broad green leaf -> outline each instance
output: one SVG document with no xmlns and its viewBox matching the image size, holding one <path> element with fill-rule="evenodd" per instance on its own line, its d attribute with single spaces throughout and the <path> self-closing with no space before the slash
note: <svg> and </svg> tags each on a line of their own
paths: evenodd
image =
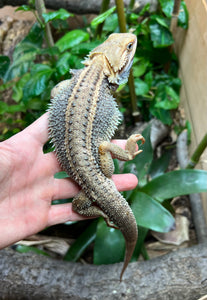
<svg viewBox="0 0 207 300">
<path fill-rule="evenodd" d="M 207 192 L 207 171 L 199 170 L 177 170 L 165 174 L 158 177 L 152 180 L 139 190 L 145 193 L 161 202 L 166 199 L 170 199 L 174 197 L 196 193 Z"/>
<path fill-rule="evenodd" d="M 135 83 L 135 91 L 136 95 L 144 95 L 148 93 L 149 89 L 149 87 L 147 83 L 146 83 L 142 80 L 138 78 L 135 78 L 134 85 Z"/>
<path fill-rule="evenodd" d="M 150 164 L 149 174 L 152 179 L 161 175 L 165 172 L 169 164 L 172 152 L 170 151 L 166 151 L 161 157 L 157 159 L 152 161 L 151 166 Z"/>
<path fill-rule="evenodd" d="M 179 94 L 180 89 L 181 85 L 181 80 L 178 78 L 168 74 L 164 73 L 158 73 L 160 74 L 156 74 L 153 79 L 153 86 L 161 87 L 161 89 L 166 86 L 168 86 L 172 88 Z"/>
<path fill-rule="evenodd" d="M 58 10 L 53 12 L 43 13 L 42 16 L 45 22 L 46 23 L 50 22 L 50 21 L 58 19 L 64 20 L 68 19 L 71 15 L 72 16 L 74 15 L 70 13 L 66 10 L 62 8 L 61 8 Z"/>
<path fill-rule="evenodd" d="M 151 146 L 150 135 L 150 133 L 151 129 L 149 125 L 142 133 L 145 139 L 145 144 L 140 147 L 143 151 L 143 152 L 138 155 L 134 158 L 133 162 L 136 166 L 137 171 L 138 175 L 139 182 L 139 186 L 141 186 L 146 183 L 146 176 L 148 172 L 149 167 L 153 158 L 153 151 Z"/>
<path fill-rule="evenodd" d="M 160 232 L 167 232 L 171 230 L 174 226 L 174 219 L 170 213 L 158 202 L 148 195 L 143 192 L 137 191 L 135 191 L 132 196 L 131 199 L 132 199 L 131 206 L 138 225 L 146 228 Z"/>
<path fill-rule="evenodd" d="M 42 46 L 44 35 L 44 31 L 39 24 L 40 23 L 35 23 L 30 30 L 28 35 L 24 38 L 20 44 L 23 43 L 30 43 L 30 44 L 35 46 L 39 48 Z"/>
<path fill-rule="evenodd" d="M 14 79 L 12 78 L 20 77 L 26 73 L 27 73 L 29 68 L 31 67 L 36 56 L 36 52 L 28 52 L 28 53 L 21 55 L 18 59 L 14 60 L 12 64 L 9 67 L 7 71 L 4 76 L 4 82 L 8 81 Z"/>
<path fill-rule="evenodd" d="M 51 76 L 54 72 L 54 69 L 52 69 L 48 66 L 43 64 L 36 64 L 31 71 L 31 77 L 25 85 L 23 89 L 23 101 L 26 103 L 31 97 L 40 95 L 47 87 L 48 82 Z"/>
<path fill-rule="evenodd" d="M 78 29 L 74 30 L 73 30 L 64 35 L 64 36 L 57 41 L 55 45 L 59 48 L 60 52 L 63 52 L 81 43 L 82 42 L 89 40 L 89 34 L 86 32 L 82 30 Z"/>
<path fill-rule="evenodd" d="M 115 11 L 116 7 L 117 6 L 115 6 L 111 8 L 98 16 L 92 20 L 91 25 L 92 27 L 96 27 L 98 24 L 103 23 L 106 19 L 108 17 Z"/>
<path fill-rule="evenodd" d="M 116 229 L 108 227 L 103 219 L 100 219 L 98 223 L 96 236 L 94 248 L 94 264 L 110 264 L 118 262 L 123 261 L 124 255 L 125 243 L 124 238 L 120 231 Z"/>
<path fill-rule="evenodd" d="M 151 20 L 150 23 L 150 31 L 151 39 L 155 48 L 159 48 L 166 47 L 173 44 L 174 41 L 171 33 L 168 28 L 165 27 L 161 25 L 155 20 Z"/>
<path fill-rule="evenodd" d="M 100 44 L 100 41 L 98 40 L 95 41 L 87 42 L 79 44 L 75 46 L 71 49 L 70 53 L 74 55 L 84 56 L 86 55 L 92 50 Z"/>
<path fill-rule="evenodd" d="M 171 18 L 174 4 L 174 0 L 159 0 L 162 10 L 168 18 Z"/>
<path fill-rule="evenodd" d="M 162 108 L 156 108 L 154 104 L 152 102 L 149 109 L 151 114 L 153 115 L 158 119 L 162 121 L 162 123 L 166 124 L 167 125 L 171 125 L 172 123 L 172 119 L 171 115 L 170 110 L 160 109 Z"/>
<path fill-rule="evenodd" d="M 93 221 L 92 222 L 86 229 L 76 240 L 69 249 L 64 258 L 64 260 L 69 261 L 74 261 L 74 262 L 78 260 L 89 245 L 94 241 L 96 236 L 96 232 L 97 224 L 98 220 L 97 219 Z"/>
<path fill-rule="evenodd" d="M 30 30 L 29 34 L 16 46 L 13 55 L 13 61 L 11 65 L 9 67 L 4 77 L 5 82 L 14 79 L 12 78 L 20 77 L 26 73 L 27 73 L 29 69 L 34 63 L 37 53 L 38 55 L 39 48 L 42 44 L 44 32 L 43 31 L 37 23 L 35 23 Z"/>
<path fill-rule="evenodd" d="M 1 55 L 0 58 L 0 77 L 3 77 L 6 72 L 8 69 L 10 64 L 10 60 L 8 56 L 5 56 Z"/>
<path fill-rule="evenodd" d="M 143 228 L 145 227 L 138 226 L 138 240 L 132 257 L 131 261 L 137 261 L 140 254 L 141 254 L 143 245 L 144 245 L 144 241 L 146 237 L 149 230 L 147 229 L 149 228 Z"/>
<path fill-rule="evenodd" d="M 134 60 L 133 69 L 133 73 L 134 77 L 138 77 L 142 76 L 145 72 L 149 64 L 149 61 L 147 60 L 135 58 Z"/>
<path fill-rule="evenodd" d="M 111 14 L 111 15 L 107 17 L 104 23 L 103 30 L 103 31 L 108 32 L 117 32 L 117 29 L 119 25 L 118 22 L 118 15 L 116 14 Z"/>
<path fill-rule="evenodd" d="M 175 109 L 178 107 L 180 100 L 179 96 L 170 86 L 160 85 L 157 90 L 155 97 L 156 104 L 155 105 L 156 108 L 161 108 L 166 110 Z"/>
<path fill-rule="evenodd" d="M 69 72 L 69 59 L 71 55 L 70 53 L 66 52 L 62 54 L 59 58 L 56 64 L 56 68 L 58 72 L 60 75 L 64 75 Z"/>
<path fill-rule="evenodd" d="M 13 86 L 13 90 L 12 99 L 13 99 L 17 102 L 18 102 L 22 99 L 23 95 L 23 88 L 25 84 L 26 84 L 30 77 L 30 75 L 31 74 L 27 73 L 25 75 L 21 77 L 19 81 Z"/>
<path fill-rule="evenodd" d="M 167 19 L 162 17 L 158 15 L 152 15 L 151 18 L 151 20 L 154 20 L 159 24 L 164 27 L 168 29 L 169 27 L 169 23 Z"/>
</svg>

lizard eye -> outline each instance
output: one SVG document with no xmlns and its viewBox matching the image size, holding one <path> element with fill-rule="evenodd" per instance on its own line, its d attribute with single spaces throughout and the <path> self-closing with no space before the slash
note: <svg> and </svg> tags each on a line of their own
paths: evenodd
<svg viewBox="0 0 207 300">
<path fill-rule="evenodd" d="M 131 51 L 132 49 L 133 43 L 131 41 L 127 46 L 127 50 Z"/>
</svg>

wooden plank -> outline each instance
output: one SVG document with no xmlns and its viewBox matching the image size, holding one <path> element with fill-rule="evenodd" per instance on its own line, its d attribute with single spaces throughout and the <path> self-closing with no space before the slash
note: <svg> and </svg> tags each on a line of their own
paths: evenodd
<svg viewBox="0 0 207 300">
<path fill-rule="evenodd" d="M 192 142 L 190 146 L 190 154 L 193 152 L 203 137 L 207 130 L 207 4 L 205 0 L 197 1 L 185 0 L 189 13 L 189 27 L 187 31 L 178 28 L 175 38 L 175 49 L 180 61 L 180 76 L 183 84 L 181 90 L 181 106 L 185 109 L 186 117 L 190 122 L 192 127 Z M 197 167 L 207 170 L 207 148 L 205 152 L 202 156 L 201 162 Z M 207 193 L 202 194 L 202 203 L 207 223 Z"/>
</svg>

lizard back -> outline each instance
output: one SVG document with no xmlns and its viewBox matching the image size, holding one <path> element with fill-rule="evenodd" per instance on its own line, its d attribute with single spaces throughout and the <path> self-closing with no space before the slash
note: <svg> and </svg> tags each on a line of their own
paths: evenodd
<svg viewBox="0 0 207 300">
<path fill-rule="evenodd" d="M 135 218 L 131 209 L 127 202 L 116 189 L 115 185 L 111 179 L 106 177 L 101 167 L 99 151 L 99 147 L 102 143 L 110 140 L 114 133 L 119 123 L 121 116 L 114 98 L 111 94 L 111 90 L 117 87 L 120 83 L 125 82 L 128 77 L 136 47 L 136 37 L 132 34 L 112 34 L 106 41 L 91 52 L 88 59 L 84 62 L 85 66 L 82 70 L 73 70 L 71 79 L 62 82 L 53 89 L 51 95 L 51 105 L 49 111 L 49 130 L 58 160 L 63 170 L 80 185 L 86 198 L 90 199 L 91 203 L 100 208 L 108 219 L 120 229 L 124 236 L 126 243 L 126 249 L 124 265 L 122 270 L 120 280 L 130 260 L 137 240 L 137 227 Z"/>
</svg>

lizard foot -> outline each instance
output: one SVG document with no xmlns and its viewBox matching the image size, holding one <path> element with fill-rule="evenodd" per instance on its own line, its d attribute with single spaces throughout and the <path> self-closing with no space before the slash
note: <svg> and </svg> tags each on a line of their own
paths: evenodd
<svg viewBox="0 0 207 300">
<path fill-rule="evenodd" d="M 137 143 L 140 139 L 141 140 L 143 145 L 145 143 L 145 139 L 144 138 L 141 134 L 134 134 L 132 135 L 128 138 L 127 143 L 125 149 L 127 152 L 129 156 L 129 160 L 131 160 L 137 155 L 143 151 L 144 150 L 139 150 L 139 147 L 137 151 Z"/>
</svg>

